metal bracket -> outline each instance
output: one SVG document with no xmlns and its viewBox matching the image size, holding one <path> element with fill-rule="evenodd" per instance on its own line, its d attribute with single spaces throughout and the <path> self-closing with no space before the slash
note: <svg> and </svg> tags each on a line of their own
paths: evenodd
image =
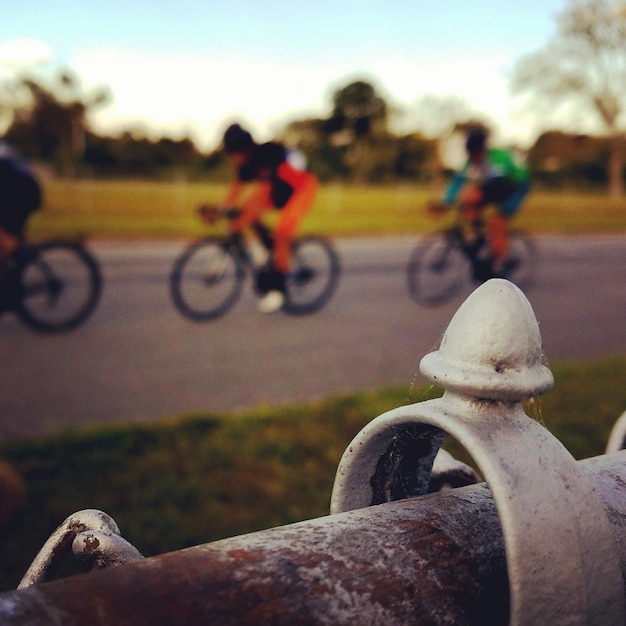
<svg viewBox="0 0 626 626">
<path fill-rule="evenodd" d="M 48 581 L 52 578 L 56 569 L 71 549 L 77 558 L 93 562 L 93 569 L 100 569 L 121 564 L 142 560 L 143 556 L 136 548 L 122 538 L 118 527 L 114 520 L 104 512 L 93 509 L 86 509 L 69 516 L 54 532 L 42 547 L 19 584 L 18 589 L 29 587 L 37 583 Z"/>
<path fill-rule="evenodd" d="M 331 499 L 331 514 L 427 493 L 434 461 L 446 434 L 458 440 L 471 455 L 493 493 L 504 536 L 511 601 L 511 622 L 512 626 L 544 624 L 623 624 L 625 619 L 624 586 L 612 528 L 592 486 L 561 442 L 523 412 L 522 401 L 547 391 L 553 384 L 552 374 L 542 363 L 542 345 L 538 325 L 529 302 L 517 287 L 505 280 L 493 279 L 480 286 L 457 311 L 443 337 L 439 351 L 426 355 L 419 365 L 424 376 L 446 390 L 442 398 L 395 409 L 376 418 L 359 433 L 346 450 L 339 465 Z"/>
</svg>

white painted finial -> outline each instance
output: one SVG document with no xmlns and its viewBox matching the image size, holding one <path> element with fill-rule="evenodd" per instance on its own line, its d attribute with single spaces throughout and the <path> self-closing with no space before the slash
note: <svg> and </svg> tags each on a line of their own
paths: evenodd
<svg viewBox="0 0 626 626">
<path fill-rule="evenodd" d="M 607 454 L 619 451 L 626 449 L 626 411 L 624 411 L 614 425 L 612 429 L 607 443 L 606 450 Z"/>
<path fill-rule="evenodd" d="M 336 513 L 427 493 L 435 461 L 446 433 L 451 436 L 470 454 L 488 485 L 498 510 L 506 555 L 511 607 L 510 624 L 516 626 L 591 624 L 625 624 L 626 608 L 623 578 L 612 526 L 593 487 L 569 452 L 546 428 L 523 413 L 522 400 L 546 392 L 553 384 L 552 374 L 542 363 L 542 345 L 538 325 L 530 304 L 520 290 L 507 280 L 492 279 L 475 290 L 458 310 L 445 333 L 439 350 L 422 358 L 420 369 L 430 380 L 447 390 L 442 397 L 384 412 L 364 427 L 347 448 L 339 465 L 331 499 L 331 512 Z"/>
<path fill-rule="evenodd" d="M 542 394 L 553 386 L 553 377 L 549 369 L 542 364 L 542 342 L 537 321 L 531 306 L 521 290 L 509 281 L 502 279 L 492 279 L 477 288 L 462 305 L 452 319 L 445 333 L 438 351 L 425 355 L 420 364 L 420 370 L 431 382 L 445 389 L 478 398 L 506 401 L 519 401 Z"/>
</svg>

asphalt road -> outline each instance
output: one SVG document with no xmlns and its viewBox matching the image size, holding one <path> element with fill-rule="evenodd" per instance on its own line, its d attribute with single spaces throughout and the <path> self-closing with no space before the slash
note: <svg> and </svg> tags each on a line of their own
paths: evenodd
<svg viewBox="0 0 626 626">
<path fill-rule="evenodd" d="M 102 264 L 105 282 L 102 300 L 92 318 L 80 329 L 62 336 L 42 336 L 26 328 L 11 314 L 0 317 L 0 441 L 102 423 L 142 421 L 197 411 L 226 411 L 264 404 L 287 404 L 389 384 L 423 385 L 418 369 L 420 358 L 434 348 L 466 294 L 434 310 L 420 307 L 409 298 L 405 285 L 405 265 L 416 240 L 409 238 L 372 240 L 349 240 L 337 242 L 344 268 L 337 294 L 325 309 L 309 317 L 258 314 L 250 288 L 232 312 L 217 321 L 199 324 L 186 320 L 172 307 L 166 279 L 173 260 L 185 242 L 149 243 L 98 242 L 89 245 Z M 526 292 L 539 321 L 547 360 L 588 359 L 626 352 L 626 236 L 579 238 L 554 237 L 538 239 L 539 271 L 535 284 Z"/>
</svg>

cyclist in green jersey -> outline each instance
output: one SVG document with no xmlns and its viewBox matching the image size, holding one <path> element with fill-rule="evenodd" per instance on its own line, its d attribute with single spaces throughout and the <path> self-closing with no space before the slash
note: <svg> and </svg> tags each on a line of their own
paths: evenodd
<svg viewBox="0 0 626 626">
<path fill-rule="evenodd" d="M 492 258 L 492 272 L 497 276 L 502 272 L 508 248 L 508 239 L 509 221 L 519 210 L 530 189 L 529 173 L 525 166 L 518 164 L 510 151 L 487 147 L 488 135 L 484 129 L 470 131 L 467 138 L 466 147 L 468 158 L 464 165 L 453 177 L 445 191 L 442 208 L 450 207 L 461 195 L 464 205 L 462 218 L 469 224 L 473 223 L 484 208 L 489 205 L 496 206 L 496 212 L 488 221 L 488 233 Z"/>
</svg>

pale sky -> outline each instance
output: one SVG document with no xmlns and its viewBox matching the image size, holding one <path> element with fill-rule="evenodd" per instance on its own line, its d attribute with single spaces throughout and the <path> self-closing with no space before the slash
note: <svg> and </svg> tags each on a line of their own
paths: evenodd
<svg viewBox="0 0 626 626">
<path fill-rule="evenodd" d="M 428 2 L 418 0 L 286 2 L 282 0 L 183 0 L 163 3 L 145 0 L 63 0 L 28 0 L 3 6 L 0 21 L 0 80 L 28 67 L 40 72 L 67 66 L 78 74 L 85 89 L 108 86 L 113 100 L 93 114 L 92 125 L 98 132 L 112 132 L 138 126 L 175 137 L 189 135 L 203 148 L 214 148 L 226 124 L 236 120 L 248 125 L 259 140 L 267 140 L 288 121 L 330 114 L 332 92 L 358 78 L 370 81 L 390 105 L 406 112 L 404 123 L 410 125 L 411 111 L 424 94 L 461 96 L 474 110 L 487 114 L 497 123 L 500 135 L 507 140 L 532 141 L 544 126 L 519 110 L 520 106 L 509 94 L 508 73 L 518 57 L 543 47 L 554 31 L 554 17 L 566 4 L 565 0 L 527 0 L 523 3 L 507 3 L 496 0 L 443 0 Z"/>
</svg>

